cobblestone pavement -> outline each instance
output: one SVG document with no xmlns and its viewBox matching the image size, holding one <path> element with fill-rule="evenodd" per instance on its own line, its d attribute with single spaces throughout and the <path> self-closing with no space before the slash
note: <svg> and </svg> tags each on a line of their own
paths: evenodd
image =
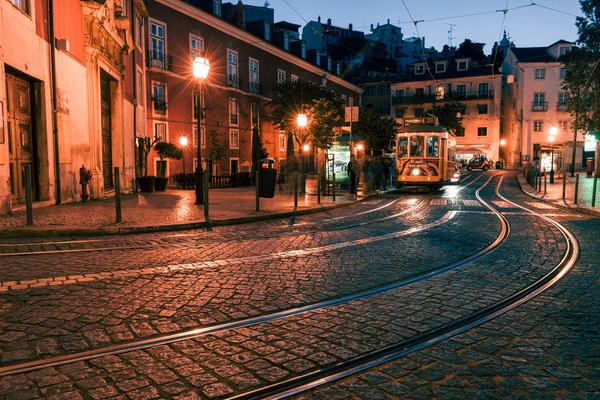
<svg viewBox="0 0 600 400">
<path fill-rule="evenodd" d="M 224 398 L 334 364 L 429 331 L 496 302 L 524 288 L 556 266 L 565 252 L 565 240 L 553 225 L 504 202 L 493 193 L 503 174 L 487 174 L 469 187 L 450 187 L 437 196 L 387 195 L 368 204 L 358 204 L 331 213 L 332 219 L 353 214 L 333 230 L 332 222 L 317 222 L 325 216 L 305 217 L 290 235 L 282 222 L 190 233 L 209 240 L 190 244 L 170 242 L 160 235 L 140 235 L 127 240 L 161 242 L 148 248 L 92 253 L 10 257 L 11 266 L 1 272 L 4 284 L 11 279 L 22 285 L 20 274 L 36 280 L 74 273 L 98 273 L 96 279 L 53 286 L 11 288 L 0 295 L 0 354 L 2 365 L 139 340 L 195 327 L 248 318 L 350 294 L 419 275 L 467 257 L 489 244 L 499 234 L 499 220 L 476 200 L 475 191 L 491 178 L 480 194 L 484 201 L 506 214 L 512 233 L 496 251 L 451 271 L 358 300 L 196 338 L 0 378 L 0 398 Z M 598 398 L 599 343 L 597 301 L 597 263 L 598 220 L 588 216 L 569 217 L 570 211 L 561 211 L 560 217 L 581 241 L 581 257 L 574 271 L 551 290 L 485 325 L 400 359 L 298 397 L 326 399 L 345 398 Z M 504 181 L 503 192 L 507 197 L 545 214 L 558 214 L 543 203 L 519 193 L 514 175 Z M 410 208 L 423 199 L 424 204 L 402 216 L 376 221 Z M 132 276 L 104 276 L 100 273 L 119 270 L 133 272 Z M 373 213 L 360 214 L 368 209 L 381 207 L 401 199 Z M 161 257 L 175 249 L 182 254 Z M 255 227 L 264 232 L 238 231 Z"/>
</svg>

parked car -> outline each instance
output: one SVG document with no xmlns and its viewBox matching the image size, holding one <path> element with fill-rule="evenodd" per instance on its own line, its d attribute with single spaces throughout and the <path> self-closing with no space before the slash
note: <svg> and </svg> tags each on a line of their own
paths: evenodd
<svg viewBox="0 0 600 400">
<path fill-rule="evenodd" d="M 483 171 L 487 171 L 490 167 L 489 162 L 487 159 L 481 158 L 473 158 L 467 165 L 467 170 L 470 171 L 474 169 L 482 169 Z"/>
</svg>

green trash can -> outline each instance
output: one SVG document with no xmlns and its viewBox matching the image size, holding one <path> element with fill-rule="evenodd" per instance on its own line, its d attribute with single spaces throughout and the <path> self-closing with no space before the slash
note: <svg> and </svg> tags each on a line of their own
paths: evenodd
<svg viewBox="0 0 600 400">
<path fill-rule="evenodd" d="M 259 196 L 265 198 L 273 198 L 275 193 L 276 179 L 276 170 L 272 168 L 261 168 L 260 175 L 260 191 Z"/>
</svg>

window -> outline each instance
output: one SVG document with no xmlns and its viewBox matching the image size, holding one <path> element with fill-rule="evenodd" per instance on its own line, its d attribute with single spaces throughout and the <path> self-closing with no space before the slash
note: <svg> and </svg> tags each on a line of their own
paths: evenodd
<svg viewBox="0 0 600 400">
<path fill-rule="evenodd" d="M 408 156 L 408 137 L 400 137 L 398 141 L 398 153 L 399 157 L 404 157 Z"/>
<path fill-rule="evenodd" d="M 477 129 L 477 133 L 478 137 L 483 137 L 487 136 L 487 127 L 478 127 Z"/>
<path fill-rule="evenodd" d="M 249 86 L 250 92 L 256 94 L 260 94 L 259 79 L 259 61 L 250 57 L 249 62 Z"/>
<path fill-rule="evenodd" d="M 564 92 L 560 92 L 558 96 L 558 103 L 562 105 L 566 105 L 568 100 L 568 93 Z"/>
<path fill-rule="evenodd" d="M 231 98 L 229 100 L 229 106 L 230 124 L 233 125 L 237 125 L 238 123 L 238 104 L 237 99 Z"/>
<path fill-rule="evenodd" d="M 167 134 L 167 125 L 164 123 L 155 123 L 154 128 L 154 133 L 153 139 L 156 140 L 168 141 Z"/>
<path fill-rule="evenodd" d="M 229 50 L 227 52 L 227 61 L 228 65 L 227 70 L 227 86 L 237 88 L 238 86 L 238 76 L 237 72 L 238 62 L 238 56 L 236 52 Z"/>
<path fill-rule="evenodd" d="M 153 109 L 154 113 L 159 114 L 166 114 L 166 90 L 165 85 L 153 83 L 153 95 L 152 99 L 153 103 Z"/>
<path fill-rule="evenodd" d="M 404 114 L 405 110 L 402 108 L 397 108 L 399 109 L 395 109 L 395 118 L 404 118 Z"/>
<path fill-rule="evenodd" d="M 306 47 L 305 43 L 302 43 L 301 48 L 301 55 L 302 59 L 306 59 Z"/>
<path fill-rule="evenodd" d="M 270 22 L 266 21 L 265 20 L 265 23 L 264 30 L 265 28 L 264 37 L 266 41 L 270 41 L 271 39 L 271 26 Z"/>
<path fill-rule="evenodd" d="M 30 10 L 29 9 L 29 0 L 10 0 L 13 5 L 20 9 L 24 13 L 29 15 Z"/>
<path fill-rule="evenodd" d="M 466 105 L 461 103 L 460 102 L 457 106 L 457 110 L 461 115 L 462 116 L 466 115 Z"/>
<path fill-rule="evenodd" d="M 446 71 L 446 64 L 444 63 L 439 63 L 435 64 L 435 72 L 438 73 L 442 73 Z"/>
<path fill-rule="evenodd" d="M 416 136 L 411 136 L 410 141 L 410 156 L 423 156 L 424 154 L 424 137 L 419 135 L 414 135 Z"/>
<path fill-rule="evenodd" d="M 431 136 L 427 138 L 427 156 L 432 157 L 438 157 L 439 155 L 439 137 L 435 136 Z"/>
<path fill-rule="evenodd" d="M 136 15 L 135 22 L 136 20 L 135 29 L 135 42 L 138 47 L 142 48 L 143 46 L 143 20 L 137 16 Z"/>
<path fill-rule="evenodd" d="M 457 85 L 456 90 L 456 95 L 458 99 L 465 99 L 466 97 L 466 85 Z"/>
<path fill-rule="evenodd" d="M 565 68 L 561 68 L 560 71 L 560 79 L 565 79 L 566 74 L 566 70 Z"/>
<path fill-rule="evenodd" d="M 353 97 L 349 97 L 348 102 L 348 106 L 353 106 L 354 104 Z"/>
<path fill-rule="evenodd" d="M 279 150 L 281 151 L 285 151 L 286 149 L 286 134 L 279 134 Z"/>
<path fill-rule="evenodd" d="M 532 106 L 532 111 L 546 111 L 547 109 L 547 104 L 545 101 L 545 94 L 543 93 L 534 93 L 534 98 Z"/>
<path fill-rule="evenodd" d="M 221 17 L 222 0 L 213 0 L 213 13 L 218 16 Z"/>
<path fill-rule="evenodd" d="M 533 121 L 533 127 L 534 132 L 542 132 L 543 130 L 543 121 L 539 120 L 535 120 L 537 121 Z"/>
<path fill-rule="evenodd" d="M 298 77 L 297 75 L 292 74 L 291 77 L 291 82 L 297 82 L 299 78 Z"/>
<path fill-rule="evenodd" d="M 346 95 L 342 94 L 341 96 L 341 100 L 345 107 L 347 104 L 347 99 Z"/>
<path fill-rule="evenodd" d="M 197 125 L 193 125 L 193 133 L 192 144 L 193 148 L 197 148 Z M 206 147 L 205 129 L 201 126 L 201 145 L 203 148 Z"/>
<path fill-rule="evenodd" d="M 424 66 L 422 65 L 416 65 L 415 68 L 415 74 L 417 75 L 424 74 Z"/>
<path fill-rule="evenodd" d="M 545 79 L 545 69 L 536 69 L 535 72 L 535 79 Z"/>
<path fill-rule="evenodd" d="M 560 130 L 564 132 L 568 131 L 568 121 L 566 120 L 563 120 L 559 121 L 559 126 Z"/>
<path fill-rule="evenodd" d="M 203 56 L 202 55 L 204 51 L 204 42 L 202 38 L 196 36 L 190 35 L 190 49 L 191 59 L 193 60 L 197 57 Z"/>
<path fill-rule="evenodd" d="M 464 71 L 468 69 L 468 65 L 467 61 L 461 61 L 457 62 L 457 70 L 460 71 Z"/>
<path fill-rule="evenodd" d="M 464 137 L 465 135 L 465 131 L 464 127 L 458 127 L 455 131 L 455 136 L 458 137 Z"/>
<path fill-rule="evenodd" d="M 336 62 L 336 75 L 340 76 L 341 74 L 341 62 L 337 61 L 339 62 Z"/>
<path fill-rule="evenodd" d="M 151 42 L 150 59 L 150 66 L 163 69 L 166 69 L 165 42 L 165 26 L 157 22 L 152 21 L 151 23 L 150 38 Z"/>
<path fill-rule="evenodd" d="M 418 118 L 424 117 L 424 108 L 415 108 L 414 111 L 414 115 L 417 119 Z"/>
<path fill-rule="evenodd" d="M 436 98 L 437 100 L 441 100 L 444 99 L 445 93 L 445 89 L 443 85 L 439 85 L 441 86 L 436 87 Z"/>
<path fill-rule="evenodd" d="M 478 93 L 480 98 L 487 98 L 489 94 L 489 84 L 487 83 L 480 83 L 479 85 L 479 89 Z"/>
<path fill-rule="evenodd" d="M 418 97 L 422 97 L 420 98 L 424 97 L 424 89 L 422 88 L 418 88 L 416 89 L 415 90 L 415 96 Z"/>
<path fill-rule="evenodd" d="M 136 97 L 137 103 L 143 105 L 144 103 L 143 98 L 144 94 L 143 87 L 143 76 L 142 72 L 138 71 L 136 73 Z"/>
<path fill-rule="evenodd" d="M 564 47 L 559 47 L 559 55 L 561 55 L 561 56 L 569 52 L 570 50 L 570 48 L 568 47 L 562 46 Z"/>
<path fill-rule="evenodd" d="M 488 105 L 486 104 L 479 104 L 478 107 L 478 113 L 479 115 L 483 115 L 488 114 Z"/>
<path fill-rule="evenodd" d="M 377 94 L 378 96 L 382 96 L 386 95 L 386 86 L 378 86 L 377 89 Z"/>
<path fill-rule="evenodd" d="M 237 131 L 230 131 L 230 148 L 239 148 L 239 132 Z"/>
<path fill-rule="evenodd" d="M 258 126 L 259 122 L 259 105 L 256 103 L 252 103 L 251 106 L 251 124 L 254 126 Z"/>
<path fill-rule="evenodd" d="M 284 41 L 283 46 L 284 50 L 289 51 L 289 34 L 286 32 L 284 32 Z"/>
<path fill-rule="evenodd" d="M 278 78 L 277 80 L 279 84 L 285 83 L 286 81 L 286 72 L 282 70 L 278 69 Z"/>
<path fill-rule="evenodd" d="M 327 71 L 331 71 L 332 63 L 331 57 L 328 56 L 327 59 Z"/>
<path fill-rule="evenodd" d="M 400 98 L 404 97 L 404 90 L 396 90 L 395 93 L 395 97 Z"/>
</svg>

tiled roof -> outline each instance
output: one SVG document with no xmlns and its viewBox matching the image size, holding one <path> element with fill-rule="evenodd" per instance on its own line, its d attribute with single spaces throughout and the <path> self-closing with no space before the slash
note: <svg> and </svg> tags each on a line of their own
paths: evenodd
<svg viewBox="0 0 600 400">
<path fill-rule="evenodd" d="M 518 62 L 522 63 L 555 62 L 556 59 L 547 53 L 548 47 L 529 47 L 517 48 L 515 47 L 510 49 L 516 57 Z"/>
</svg>

